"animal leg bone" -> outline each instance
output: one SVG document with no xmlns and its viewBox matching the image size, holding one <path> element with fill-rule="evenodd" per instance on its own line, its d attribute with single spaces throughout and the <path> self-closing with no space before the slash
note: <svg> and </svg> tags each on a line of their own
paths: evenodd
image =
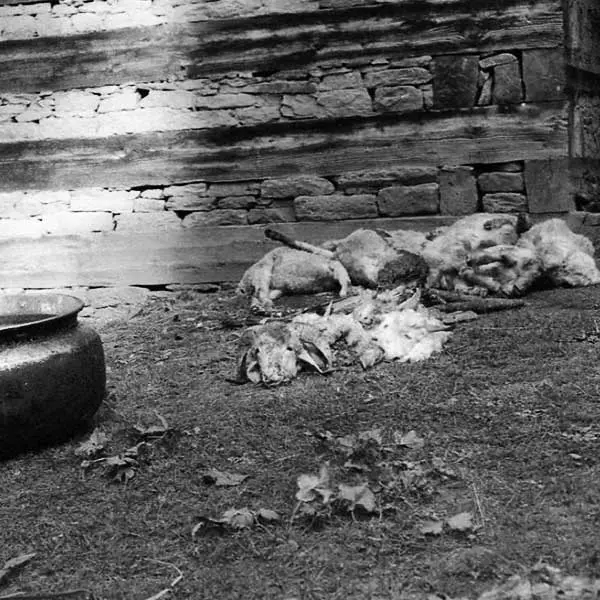
<svg viewBox="0 0 600 600">
<path fill-rule="evenodd" d="M 280 242 L 289 247 L 292 248 L 305 251 L 322 256 L 329 259 L 334 259 L 335 257 L 334 252 L 302 241 L 293 239 L 285 234 L 269 227 L 266 227 L 264 231 L 265 236 L 270 239 Z"/>
</svg>

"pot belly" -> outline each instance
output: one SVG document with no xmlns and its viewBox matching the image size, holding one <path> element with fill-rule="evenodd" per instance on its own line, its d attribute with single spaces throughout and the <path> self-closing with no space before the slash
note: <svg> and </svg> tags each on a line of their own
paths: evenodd
<svg viewBox="0 0 600 600">
<path fill-rule="evenodd" d="M 93 328 L 80 324 L 33 336 L 18 336 L 0 342 L 0 455 L 11 454 L 66 439 L 89 423 L 104 398 L 106 381 L 104 354 L 100 337 Z"/>
</svg>

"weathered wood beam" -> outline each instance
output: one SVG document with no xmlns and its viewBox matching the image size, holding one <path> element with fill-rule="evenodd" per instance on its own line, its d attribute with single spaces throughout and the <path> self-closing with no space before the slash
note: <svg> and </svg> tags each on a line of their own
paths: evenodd
<svg viewBox="0 0 600 600">
<path fill-rule="evenodd" d="M 80 187 L 131 187 L 139 185 L 163 185 L 193 181 L 232 181 L 280 177 L 302 173 L 337 175 L 345 171 L 387 167 L 391 164 L 466 164 L 560 157 L 567 154 L 566 102 L 517 105 L 509 109 L 486 107 L 462 111 L 424 113 L 411 118 L 391 117 L 288 123 L 224 130 L 200 130 L 117 136 L 99 139 L 49 140 L 0 144 L 0 192 L 21 189 L 72 189 Z"/>
<path fill-rule="evenodd" d="M 519 0 L 484 0 L 474 3 L 469 0 L 414 0 L 402 2 L 296 14 L 279 15 L 215 22 L 203 46 L 193 56 L 204 59 L 190 66 L 191 76 L 200 76 L 234 69 L 274 71 L 284 68 L 295 68 L 315 62 L 340 61 L 359 61 L 367 63 L 373 58 L 383 55 L 402 56 L 487 52 L 502 49 L 554 47 L 561 46 L 563 41 L 563 20 L 561 0 L 534 0 L 530 3 Z"/>
<path fill-rule="evenodd" d="M 264 226 L 209 227 L 158 234 L 128 234 L 116 232 L 83 236 L 53 236 L 37 239 L 0 240 L 0 287 L 31 287 L 42 288 L 67 286 L 160 285 L 171 283 L 191 283 L 238 280 L 245 269 L 276 245 L 264 236 Z M 316 243 L 345 236 L 359 227 L 394 229 L 402 228 L 426 231 L 453 221 L 455 217 L 424 217 L 407 219 L 387 219 L 318 223 L 277 224 L 277 228 L 290 236 Z"/>
<path fill-rule="evenodd" d="M 0 42 L 0 92 L 52 90 L 188 77 L 194 78 L 233 71 L 268 72 L 338 61 L 368 63 L 372 58 L 480 52 L 561 46 L 563 37 L 561 0 L 481 0 L 476 6 L 469 0 L 453 0 L 441 3 L 435 0 L 413 0 L 399 3 L 300 13 L 125 29 L 56 38 L 40 38 Z"/>
<path fill-rule="evenodd" d="M 18 92 L 93 87 L 111 84 L 135 83 L 141 81 L 159 81 L 184 73 L 189 51 L 185 49 L 187 38 L 182 30 L 182 39 L 178 41 L 178 28 L 160 25 L 154 27 L 132 28 L 60 37 L 48 37 L 0 42 L 0 92 Z"/>
<path fill-rule="evenodd" d="M 567 57 L 567 63 L 573 67 L 594 73 L 600 74 L 600 5 L 597 0 L 565 0 L 565 21 Z"/>
<path fill-rule="evenodd" d="M 163 285 L 171 283 L 201 283 L 239 280 L 245 269 L 276 245 L 264 237 L 264 226 L 246 226 L 242 227 L 204 227 L 160 234 L 128 234 L 115 232 L 82 236 L 53 236 L 37 239 L 0 239 L 0 287 L 49 288 L 71 286 Z M 406 229 L 426 232 L 451 223 L 459 217 L 431 216 L 426 217 L 325 222 L 284 223 L 275 225 L 277 229 L 294 238 L 316 243 L 343 237 L 359 228 Z M 538 214 L 531 216 L 534 222 L 553 216 L 565 215 Z"/>
<path fill-rule="evenodd" d="M 7 5 L 32 4 L 40 3 L 44 0 L 0 0 L 0 6 Z"/>
</svg>

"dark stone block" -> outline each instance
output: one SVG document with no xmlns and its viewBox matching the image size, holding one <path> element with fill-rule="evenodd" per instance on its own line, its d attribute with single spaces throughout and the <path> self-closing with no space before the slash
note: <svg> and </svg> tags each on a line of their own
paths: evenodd
<svg viewBox="0 0 600 600">
<path fill-rule="evenodd" d="M 479 187 L 482 192 L 518 192 L 522 191 L 524 186 L 522 173 L 500 172 L 482 173 L 478 179 Z"/>
<path fill-rule="evenodd" d="M 443 56 L 435 58 L 432 63 L 434 108 L 457 108 L 474 106 L 476 100 L 479 71 L 479 61 L 477 56 Z"/>
<path fill-rule="evenodd" d="M 512 62 L 499 65 L 494 68 L 493 99 L 493 103 L 502 104 L 510 104 L 519 103 L 522 99 L 522 87 L 520 70 L 518 62 Z"/>
<path fill-rule="evenodd" d="M 335 194 L 324 196 L 300 196 L 294 200 L 295 213 L 298 220 L 311 221 L 320 221 L 367 218 L 377 217 L 378 213 L 374 195 L 362 194 L 348 196 L 344 195 Z"/>
<path fill-rule="evenodd" d="M 511 192 L 500 192 L 496 193 L 484 194 L 482 202 L 484 212 L 497 213 L 523 212 L 527 211 L 527 199 L 523 194 Z"/>
<path fill-rule="evenodd" d="M 439 196 L 438 185 L 435 183 L 427 183 L 414 186 L 393 186 L 382 189 L 377 197 L 378 204 L 382 215 L 392 217 L 425 214 L 437 214 L 439 207 Z"/>
<path fill-rule="evenodd" d="M 458 166 L 460 167 L 444 167 L 440 172 L 440 208 L 441 214 L 454 215 L 465 215 L 470 214 L 476 211 L 478 207 L 478 195 L 476 182 L 472 167 Z"/>
<path fill-rule="evenodd" d="M 565 64 L 564 51 L 560 49 L 545 49 L 541 50 L 531 50 L 523 52 L 523 77 L 527 101 L 551 101 L 565 98 Z"/>
</svg>

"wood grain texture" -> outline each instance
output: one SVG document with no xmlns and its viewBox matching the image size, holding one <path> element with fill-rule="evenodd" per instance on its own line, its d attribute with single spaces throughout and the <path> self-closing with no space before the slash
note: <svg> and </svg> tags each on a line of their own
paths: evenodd
<svg viewBox="0 0 600 600">
<path fill-rule="evenodd" d="M 246 226 L 242 227 L 206 227 L 161 235 L 153 234 L 120 234 L 116 232 L 83 236 L 54 236 L 37 239 L 0 240 L 0 287 L 48 288 L 74 286 L 163 285 L 171 283 L 201 283 L 239 280 L 245 269 L 277 245 L 264 237 L 264 226 Z M 318 223 L 293 223 L 271 225 L 289 236 L 315 243 L 343 237 L 361 227 L 391 230 L 407 229 L 425 232 L 453 222 L 458 217 L 439 216 Z M 531 216 L 534 222 L 553 216 L 561 215 L 537 214 Z"/>
<path fill-rule="evenodd" d="M 42 3 L 42 0 L 0 0 L 0 6 L 9 5 L 30 4 Z"/>
<path fill-rule="evenodd" d="M 567 61 L 570 66 L 595 73 L 600 75 L 600 3 L 596 0 L 565 0 L 565 13 Z"/>
<path fill-rule="evenodd" d="M 229 130 L 185 131 L 110 137 L 105 139 L 53 140 L 0 144 L 0 191 L 23 189 L 74 189 L 80 187 L 127 187 L 201 181 L 236 181 L 280 177 L 305 173 L 328 176 L 337 175 L 346 171 L 388 167 L 394 164 L 450 165 L 500 162 L 565 156 L 567 152 L 567 107 L 565 102 L 518 105 L 509 110 L 489 107 L 463 111 L 429 113 L 410 118 L 377 118 L 289 123 Z"/>
<path fill-rule="evenodd" d="M 161 285 L 171 283 L 193 283 L 238 280 L 246 268 L 277 245 L 265 238 L 262 225 L 239 227 L 205 227 L 173 233 L 157 234 L 120 234 L 116 232 L 83 236 L 53 236 L 37 239 L 0 240 L 0 281 L 3 287 L 30 287 L 41 288 L 69 286 Z M 290 236 L 315 243 L 342 237 L 361 227 L 392 229 L 402 228 L 426 231 L 453 221 L 446 216 L 405 219 L 388 219 L 319 223 L 278 224 L 274 227 Z"/>
<path fill-rule="evenodd" d="M 412 0 L 395 3 L 308 12 L 117 30 L 57 38 L 40 38 L 0 43 L 0 92 L 52 90 L 188 77 L 195 78 L 234 71 L 254 71 L 269 72 L 312 65 L 356 61 L 364 64 L 382 55 L 392 57 L 478 52 L 561 46 L 563 36 L 561 0 L 480 0 L 475 8 L 470 0 Z"/>
<path fill-rule="evenodd" d="M 184 48 L 190 41 L 182 30 L 182 39 L 177 39 L 179 28 L 162 25 L 152 27 L 120 29 L 113 31 L 82 34 L 61 37 L 50 37 L 0 42 L 0 92 L 18 92 L 93 87 L 111 84 L 133 83 L 139 81 L 158 81 L 181 75 L 188 61 L 186 57 L 191 51 Z"/>
</svg>

